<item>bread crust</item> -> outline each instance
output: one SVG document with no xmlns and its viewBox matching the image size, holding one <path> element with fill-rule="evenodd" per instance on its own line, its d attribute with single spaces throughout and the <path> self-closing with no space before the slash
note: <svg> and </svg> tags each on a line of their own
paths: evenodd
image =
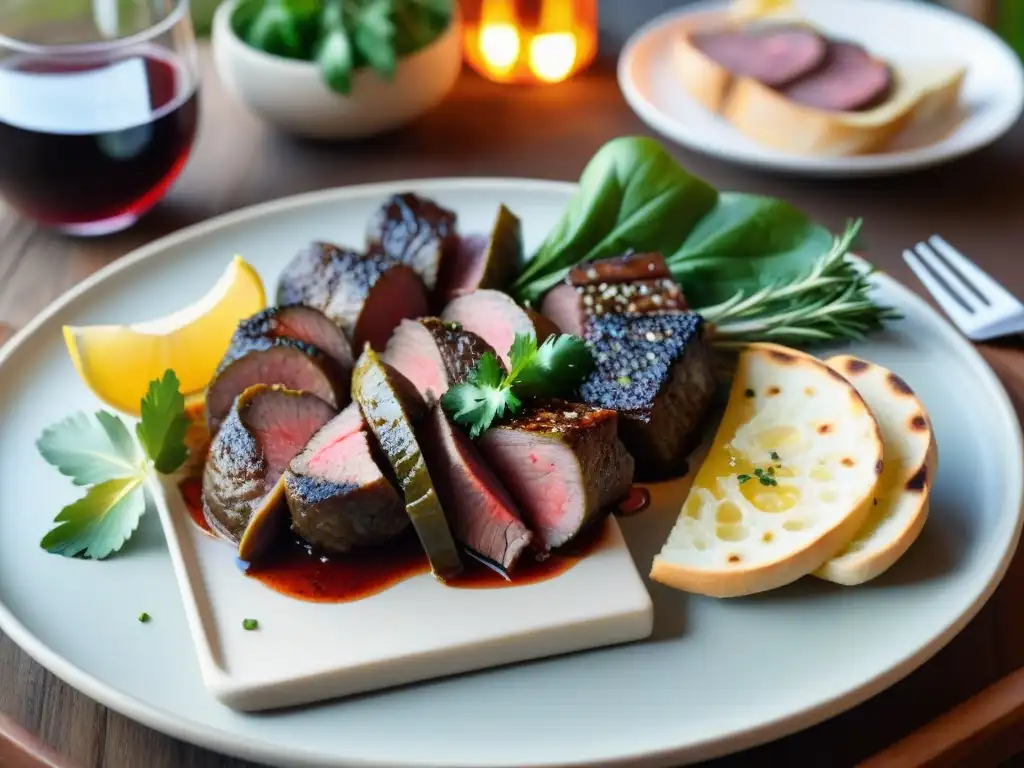
<svg viewBox="0 0 1024 768">
<path fill-rule="evenodd" d="M 818 109 L 793 101 L 780 92 L 750 78 L 735 76 L 701 51 L 692 41 L 698 25 L 725 30 L 738 27 L 735 18 L 729 14 L 705 15 L 681 26 L 674 39 L 672 48 L 673 66 L 677 79 L 688 94 L 705 108 L 720 115 L 745 135 L 763 146 L 785 152 L 807 156 L 838 157 L 877 152 L 896 135 L 912 125 L 937 119 L 947 114 L 957 104 L 966 69 L 962 66 L 940 61 L 911 63 L 893 67 L 893 89 L 885 103 L 873 109 L 855 112 L 837 112 Z"/>
</svg>

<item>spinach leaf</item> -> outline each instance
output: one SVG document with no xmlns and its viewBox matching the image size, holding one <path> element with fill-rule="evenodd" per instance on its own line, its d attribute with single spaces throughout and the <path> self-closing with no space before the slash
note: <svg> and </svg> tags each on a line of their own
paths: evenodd
<svg viewBox="0 0 1024 768">
<path fill-rule="evenodd" d="M 791 282 L 804 275 L 813 263 L 829 251 L 832 241 L 831 233 L 785 201 L 758 195 L 722 192 L 713 210 L 699 222 L 679 249 L 665 255 L 674 277 L 680 282 L 690 303 L 695 306 L 709 306 L 725 301 L 740 291 L 748 295 L 768 285 Z"/>
<path fill-rule="evenodd" d="M 416 52 L 430 43 L 443 33 L 450 23 L 453 9 L 453 0 L 407 0 L 395 3 L 394 14 L 396 29 L 394 44 L 397 55 L 404 56 Z"/>
<path fill-rule="evenodd" d="M 369 65 L 383 77 L 390 79 L 394 77 L 397 61 L 396 51 L 394 46 L 395 26 L 392 20 L 392 0 L 372 0 L 360 9 L 354 23 L 353 42 L 355 49 Z"/>
<path fill-rule="evenodd" d="M 574 265 L 617 255 L 629 250 L 674 253 L 702 218 L 714 207 L 717 197 L 715 189 L 678 165 L 657 141 L 642 137 L 623 137 L 607 142 L 595 155 L 580 176 L 580 187 L 559 222 L 526 266 L 512 290 L 520 301 L 536 301 Z"/>
<path fill-rule="evenodd" d="M 290 58 L 307 59 L 309 50 L 316 33 L 316 19 L 318 4 L 312 0 L 265 0 L 258 8 L 242 6 L 236 11 L 236 24 L 248 24 L 241 36 L 246 43 L 268 53 Z"/>
<path fill-rule="evenodd" d="M 348 94 L 351 90 L 351 77 L 353 69 L 353 52 L 348 36 L 342 27 L 328 32 L 318 45 L 316 58 L 324 78 L 331 89 L 342 94 Z"/>
</svg>

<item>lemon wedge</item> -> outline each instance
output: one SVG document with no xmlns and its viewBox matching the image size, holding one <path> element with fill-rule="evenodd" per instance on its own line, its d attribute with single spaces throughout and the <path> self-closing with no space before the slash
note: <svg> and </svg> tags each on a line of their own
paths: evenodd
<svg viewBox="0 0 1024 768">
<path fill-rule="evenodd" d="M 736 0 L 730 7 L 729 12 L 736 20 L 752 20 L 775 15 L 786 15 L 796 13 L 792 0 Z"/>
<path fill-rule="evenodd" d="M 845 585 L 861 584 L 884 573 L 906 552 L 918 537 L 928 516 L 930 493 L 938 462 L 937 447 L 929 419 L 923 405 L 906 382 L 882 366 L 844 355 L 826 359 L 826 364 L 844 375 L 863 397 L 879 424 L 884 448 L 883 469 L 875 499 L 866 521 L 850 543 L 814 573 L 819 578 Z"/>
<path fill-rule="evenodd" d="M 187 395 L 200 392 L 207 386 L 228 346 L 238 322 L 266 307 L 266 296 L 261 278 L 251 265 L 236 256 L 208 292 L 196 302 L 164 317 L 132 325 L 65 326 L 63 330 L 65 342 L 76 370 L 86 384 L 103 402 L 125 413 L 138 416 L 142 399 L 150 382 L 171 368 L 177 375 L 182 393 Z"/>
<path fill-rule="evenodd" d="M 709 452 L 696 475 L 681 512 L 651 570 L 651 579 L 678 589 L 718 597 L 745 595 L 780 587 L 814 571 L 854 538 L 869 513 L 882 466 L 883 450 L 878 425 L 867 405 L 847 380 L 820 361 L 804 353 L 774 344 L 750 344 L 740 355 L 726 410 Z"/>
</svg>

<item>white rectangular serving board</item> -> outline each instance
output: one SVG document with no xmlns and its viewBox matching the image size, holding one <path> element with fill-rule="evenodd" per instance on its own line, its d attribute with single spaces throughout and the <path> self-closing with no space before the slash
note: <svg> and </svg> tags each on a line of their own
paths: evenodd
<svg viewBox="0 0 1024 768">
<path fill-rule="evenodd" d="M 244 575 L 238 566 L 231 546 L 206 534 L 196 526 L 175 486 L 169 480 L 157 504 L 206 686 L 221 703 L 238 710 L 253 711 L 297 705 L 511 663 L 647 638 L 653 629 L 653 604 L 613 516 L 600 545 L 568 571 L 547 581 L 499 589 L 463 589 L 444 586 L 429 574 L 418 575 L 375 595 L 350 603 L 313 603 L 285 596 Z M 242 627 L 244 618 L 257 619 L 259 628 L 249 632 Z"/>
</svg>

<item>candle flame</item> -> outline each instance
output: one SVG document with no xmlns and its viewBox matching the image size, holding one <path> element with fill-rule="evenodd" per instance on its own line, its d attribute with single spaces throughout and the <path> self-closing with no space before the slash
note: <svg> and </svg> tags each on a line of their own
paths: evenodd
<svg viewBox="0 0 1024 768">
<path fill-rule="evenodd" d="M 570 75 L 575 64 L 577 52 L 577 41 L 575 36 L 570 32 L 539 34 L 531 40 L 529 62 L 530 68 L 539 79 L 549 83 L 559 82 Z"/>
<path fill-rule="evenodd" d="M 519 57 L 521 44 L 518 31 L 513 24 L 505 23 L 493 23 L 482 26 L 479 33 L 479 47 L 482 55 L 488 66 L 496 73 L 505 74 L 513 69 Z"/>
</svg>

